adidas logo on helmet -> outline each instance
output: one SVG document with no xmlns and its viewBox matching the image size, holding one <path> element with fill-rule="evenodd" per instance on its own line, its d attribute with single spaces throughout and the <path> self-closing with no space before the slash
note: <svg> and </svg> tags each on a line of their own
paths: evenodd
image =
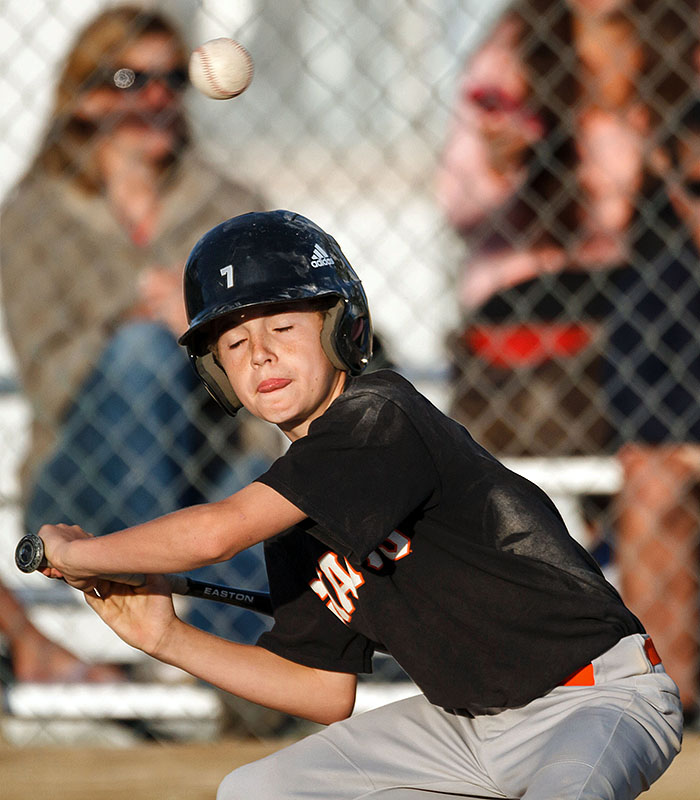
<svg viewBox="0 0 700 800">
<path fill-rule="evenodd" d="M 334 266 L 334 261 L 322 247 L 316 242 L 311 258 L 310 263 L 312 268 L 318 268 L 324 266 Z"/>
</svg>

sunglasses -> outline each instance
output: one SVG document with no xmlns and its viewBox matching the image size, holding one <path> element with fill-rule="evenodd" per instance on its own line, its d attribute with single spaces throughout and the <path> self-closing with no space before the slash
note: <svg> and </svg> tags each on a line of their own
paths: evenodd
<svg viewBox="0 0 700 800">
<path fill-rule="evenodd" d="M 84 89 L 105 88 L 118 89 L 122 91 L 138 91 L 142 89 L 151 81 L 158 81 L 167 85 L 169 89 L 175 92 L 183 91 L 188 83 L 188 71 L 184 68 L 177 68 L 164 72 L 133 70 L 126 68 L 115 69 L 111 68 L 106 68 L 95 71 L 84 84 Z"/>
</svg>

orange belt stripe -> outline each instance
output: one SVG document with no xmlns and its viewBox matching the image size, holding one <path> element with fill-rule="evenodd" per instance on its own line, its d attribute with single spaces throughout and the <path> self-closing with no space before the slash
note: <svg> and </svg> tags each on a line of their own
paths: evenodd
<svg viewBox="0 0 700 800">
<path fill-rule="evenodd" d="M 562 686 L 591 686 L 595 685 L 595 679 L 593 665 L 590 663 L 585 666 L 571 675 L 571 676 L 560 684 Z M 661 663 L 661 659 L 650 637 L 644 641 L 644 649 L 650 663 L 655 666 Z"/>
<path fill-rule="evenodd" d="M 592 663 L 589 663 L 581 669 L 572 674 L 568 679 L 561 684 L 563 686 L 591 686 L 595 685 L 594 671 Z"/>
<path fill-rule="evenodd" d="M 661 659 L 655 647 L 651 638 L 647 638 L 644 643 L 644 648 L 647 656 L 653 667 L 661 663 Z"/>
</svg>

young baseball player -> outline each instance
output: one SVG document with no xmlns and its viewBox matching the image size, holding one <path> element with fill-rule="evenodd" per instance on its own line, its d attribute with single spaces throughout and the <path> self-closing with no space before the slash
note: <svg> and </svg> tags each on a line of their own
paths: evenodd
<svg viewBox="0 0 700 800">
<path fill-rule="evenodd" d="M 630 613 L 588 554 L 570 537 L 554 505 L 540 489 L 507 469 L 396 373 L 387 370 L 360 376 L 371 357 L 371 319 L 361 284 L 333 238 L 299 214 L 279 211 L 241 215 L 213 229 L 197 243 L 186 266 L 185 291 L 190 327 L 182 339 L 203 382 L 231 414 L 241 407 L 279 427 L 292 442 L 287 452 L 258 480 L 224 501 L 185 509 L 136 527 L 93 539 L 76 527 L 44 525 L 40 530 L 50 565 L 43 573 L 85 589 L 88 603 L 130 644 L 235 694 L 330 726 L 267 758 L 232 772 L 219 787 L 218 800 L 306 798 L 427 798 L 450 797 L 624 800 L 638 795 L 663 773 L 681 746 L 682 715 L 677 690 L 638 619 Z M 164 580 L 154 574 L 145 587 L 135 589 L 93 577 L 126 572 L 169 573 L 222 561 L 264 539 L 275 624 L 253 647 L 218 639 L 177 619 Z M 422 691 L 419 695 L 352 718 L 357 673 L 370 672 L 375 651 L 391 653 Z"/>
</svg>

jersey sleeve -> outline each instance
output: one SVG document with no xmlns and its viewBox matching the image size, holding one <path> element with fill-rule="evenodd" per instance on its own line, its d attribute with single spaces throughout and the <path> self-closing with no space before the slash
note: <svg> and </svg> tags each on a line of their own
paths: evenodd
<svg viewBox="0 0 700 800">
<path fill-rule="evenodd" d="M 323 415 L 312 423 L 306 436 L 294 442 L 286 453 L 258 480 L 274 489 L 299 508 L 316 523 L 312 533 L 352 563 L 359 564 L 408 518 L 415 514 L 440 489 L 437 471 L 429 451 L 406 412 L 393 401 L 373 392 L 362 392 L 339 397 Z"/>
<path fill-rule="evenodd" d="M 356 673 L 368 673 L 372 671 L 372 658 L 375 647 L 374 643 L 346 626 L 329 610 L 310 588 L 310 582 L 316 577 L 314 567 L 318 553 L 323 552 L 323 546 L 304 531 L 295 528 L 265 543 L 265 556 L 275 621 L 272 629 L 262 634 L 258 641 L 258 645 L 284 658 L 309 667 L 339 672 Z"/>
</svg>

